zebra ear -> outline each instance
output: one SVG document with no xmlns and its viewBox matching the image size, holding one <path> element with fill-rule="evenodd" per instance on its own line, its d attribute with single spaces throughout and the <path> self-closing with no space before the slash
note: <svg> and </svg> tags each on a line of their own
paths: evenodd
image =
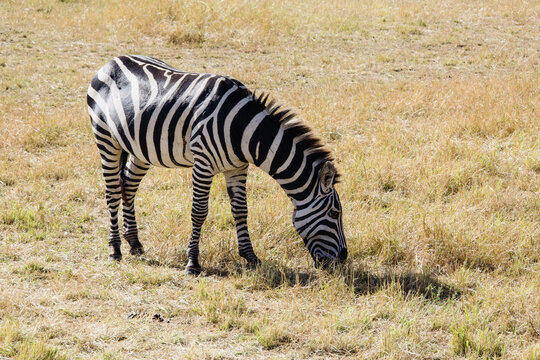
<svg viewBox="0 0 540 360">
<path fill-rule="evenodd" d="M 326 161 L 323 165 L 320 171 L 320 176 L 321 186 L 323 193 L 326 193 L 330 191 L 333 185 L 335 174 L 336 176 L 336 170 L 332 162 L 330 161 Z"/>
</svg>

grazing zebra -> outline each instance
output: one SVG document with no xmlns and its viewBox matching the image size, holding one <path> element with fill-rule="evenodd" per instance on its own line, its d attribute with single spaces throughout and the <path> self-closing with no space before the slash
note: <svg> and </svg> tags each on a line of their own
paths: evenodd
<svg viewBox="0 0 540 360">
<path fill-rule="evenodd" d="M 213 176 L 221 171 L 224 175 L 237 232 L 239 253 L 252 266 L 260 263 L 252 248 L 247 226 L 246 180 L 249 163 L 255 164 L 275 179 L 294 203 L 293 224 L 305 243 L 316 265 L 326 265 L 338 259 L 343 262 L 347 256 L 347 249 L 342 227 L 341 204 L 334 186 L 338 176 L 330 154 L 307 126 L 296 120 L 292 112 L 277 105 L 266 95 L 257 96 L 238 81 L 227 76 L 179 71 L 158 59 L 136 55 L 117 57 L 102 67 L 91 82 L 87 95 L 88 108 L 105 178 L 107 203 L 110 216 L 110 259 L 121 260 L 120 239 L 118 223 L 119 204 L 123 206 L 123 236 L 130 245 L 132 254 L 138 255 L 144 252 L 139 240 L 135 215 L 134 200 L 140 182 L 152 165 L 164 167 L 193 167 L 192 233 L 187 252 L 188 257 L 187 272 L 193 274 L 201 272 L 198 259 L 200 231 L 208 212 L 209 193 Z"/>
</svg>

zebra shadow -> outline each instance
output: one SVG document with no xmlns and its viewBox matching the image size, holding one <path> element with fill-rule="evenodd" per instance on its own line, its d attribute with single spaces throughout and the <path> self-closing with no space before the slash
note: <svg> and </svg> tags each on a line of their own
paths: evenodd
<svg viewBox="0 0 540 360">
<path fill-rule="evenodd" d="M 461 291 L 453 286 L 443 283 L 430 274 L 411 272 L 395 272 L 391 271 L 381 272 L 367 270 L 357 265 L 352 264 L 338 267 L 327 271 L 323 270 L 311 270 L 292 268 L 270 262 L 265 262 L 255 269 L 248 269 L 236 262 L 227 262 L 216 266 L 204 266 L 200 277 L 221 277 L 225 278 L 238 277 L 244 277 L 246 288 L 259 290 L 272 289 L 284 286 L 314 287 L 323 285 L 330 282 L 343 286 L 353 291 L 357 295 L 368 295 L 383 290 L 397 291 L 404 296 L 421 296 L 428 300 L 441 301 L 458 298 L 462 295 Z M 154 259 L 143 257 L 138 260 L 152 266 L 166 266 L 181 270 L 185 267 L 179 263 L 172 263 L 166 264 Z"/>
<path fill-rule="evenodd" d="M 286 286 L 295 287 L 293 286 L 308 287 L 319 286 L 332 281 L 350 289 L 357 295 L 368 295 L 386 289 L 399 292 L 404 296 L 421 296 L 429 300 L 440 301 L 459 298 L 462 294 L 460 290 L 448 284 L 441 282 L 432 275 L 408 271 L 403 273 L 389 271 L 382 273 L 366 270 L 354 265 L 346 266 L 327 271 L 308 270 L 288 268 L 277 264 L 263 263 L 259 268 L 250 270 L 237 265 L 232 268 L 207 268 L 201 276 L 216 276 L 221 277 L 246 276 L 250 288 L 264 289 Z"/>
<path fill-rule="evenodd" d="M 368 271 L 356 272 L 353 277 L 348 281 L 353 287 L 356 294 L 363 295 L 367 295 L 383 289 L 387 289 L 391 288 L 395 291 L 399 291 L 404 297 L 411 295 L 421 296 L 429 300 L 442 301 L 459 298 L 462 294 L 460 290 L 448 284 L 443 283 L 431 275 L 423 273 L 408 272 L 400 273 L 389 272 L 381 274 L 371 273 Z"/>
</svg>

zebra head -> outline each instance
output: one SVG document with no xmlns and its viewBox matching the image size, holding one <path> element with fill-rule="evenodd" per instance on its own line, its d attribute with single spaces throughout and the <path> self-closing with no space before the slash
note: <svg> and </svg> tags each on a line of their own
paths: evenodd
<svg viewBox="0 0 540 360">
<path fill-rule="evenodd" d="M 316 267 L 327 267 L 338 260 L 343 263 L 347 257 L 347 247 L 343 231 L 342 220 L 342 209 L 339 197 L 334 187 L 336 173 L 336 169 L 331 161 L 326 161 L 320 168 L 318 176 L 319 177 L 312 201 L 304 205 L 297 206 L 293 214 L 293 224 L 299 234 L 302 238 L 315 262 Z"/>
</svg>

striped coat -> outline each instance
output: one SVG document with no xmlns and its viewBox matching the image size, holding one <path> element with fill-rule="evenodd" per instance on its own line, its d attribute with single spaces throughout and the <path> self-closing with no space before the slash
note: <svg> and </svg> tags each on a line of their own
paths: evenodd
<svg viewBox="0 0 540 360">
<path fill-rule="evenodd" d="M 248 165 L 254 163 L 277 181 L 294 204 L 293 223 L 316 263 L 324 264 L 346 258 L 347 250 L 341 222 L 341 205 L 334 187 L 337 177 L 336 171 L 330 154 L 307 126 L 297 120 L 293 113 L 278 106 L 265 95 L 257 96 L 238 81 L 227 76 L 179 71 L 157 59 L 138 55 L 116 57 L 100 69 L 89 85 L 87 97 L 88 108 L 97 145 L 101 158 L 110 218 L 109 242 L 112 259 L 121 259 L 118 213 L 121 202 L 123 210 L 123 235 L 131 247 L 131 254 L 141 254 L 143 249 L 139 240 L 135 215 L 134 200 L 139 184 L 151 165 L 165 167 L 193 167 L 192 235 L 188 248 L 187 272 L 198 273 L 201 269 L 198 261 L 200 232 L 207 215 L 209 191 L 213 176 L 218 173 L 224 173 L 238 236 L 239 252 L 251 265 L 256 265 L 259 261 L 253 250 L 247 227 L 247 208 L 245 187 Z"/>
</svg>

